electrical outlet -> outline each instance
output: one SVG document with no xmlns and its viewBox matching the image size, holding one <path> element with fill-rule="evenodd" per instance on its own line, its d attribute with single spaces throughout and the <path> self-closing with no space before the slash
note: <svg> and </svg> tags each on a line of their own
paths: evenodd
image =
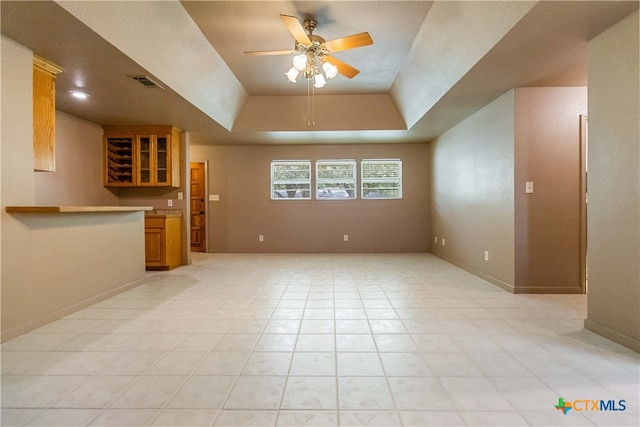
<svg viewBox="0 0 640 427">
<path fill-rule="evenodd" d="M 183 192 L 178 192 L 177 195 L 178 200 L 183 200 L 184 196 Z"/>
<path fill-rule="evenodd" d="M 434 243 L 438 243 L 438 237 L 436 236 L 434 240 Z"/>
<path fill-rule="evenodd" d="M 264 241 L 264 237 L 263 235 L 259 235 L 258 239 L 261 243 L 262 242 Z"/>
<path fill-rule="evenodd" d="M 167 201 L 167 205 L 170 207 L 174 206 L 173 205 L 172 201 L 173 202 L 171 199 L 168 199 Z"/>
<path fill-rule="evenodd" d="M 442 241 L 442 246 L 445 246 L 445 242 L 446 244 L 445 239 L 446 238 L 442 238 L 441 243 Z"/>
<path fill-rule="evenodd" d="M 484 251 L 484 259 L 485 261 L 489 261 L 489 253 L 488 251 Z"/>
<path fill-rule="evenodd" d="M 343 239 L 345 242 L 349 240 L 349 237 L 346 233 L 343 237 Z"/>
</svg>

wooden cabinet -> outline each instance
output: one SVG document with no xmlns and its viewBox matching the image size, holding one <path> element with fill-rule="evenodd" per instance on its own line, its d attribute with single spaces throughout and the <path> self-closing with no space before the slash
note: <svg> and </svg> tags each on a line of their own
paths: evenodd
<svg viewBox="0 0 640 427">
<path fill-rule="evenodd" d="M 149 215 L 145 217 L 145 262 L 147 270 L 167 270 L 175 268 L 181 265 L 182 257 L 182 228 L 181 223 L 182 217 L 177 215 Z"/>
<path fill-rule="evenodd" d="M 104 126 L 104 185 L 110 187 L 180 187 L 180 131 L 170 126 Z"/>
<path fill-rule="evenodd" d="M 55 171 L 55 83 L 56 75 L 62 71 L 62 69 L 41 58 L 34 56 L 33 63 L 33 138 L 34 160 L 34 170 L 39 171 Z"/>
</svg>

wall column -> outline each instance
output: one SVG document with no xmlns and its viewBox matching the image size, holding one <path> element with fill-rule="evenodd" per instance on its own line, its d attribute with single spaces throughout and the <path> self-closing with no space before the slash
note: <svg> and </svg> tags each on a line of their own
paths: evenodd
<svg viewBox="0 0 640 427">
<path fill-rule="evenodd" d="M 588 300 L 588 312 L 585 327 L 640 353 L 640 117 L 639 15 L 637 11 L 590 41 L 588 46 L 589 64 L 589 113 L 588 240 L 589 275 Z"/>
</svg>

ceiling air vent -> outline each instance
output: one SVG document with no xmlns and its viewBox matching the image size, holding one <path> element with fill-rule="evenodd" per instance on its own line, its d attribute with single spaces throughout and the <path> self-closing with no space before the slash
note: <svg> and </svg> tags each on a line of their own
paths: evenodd
<svg viewBox="0 0 640 427">
<path fill-rule="evenodd" d="M 129 77 L 138 82 L 144 86 L 148 88 L 158 88 L 162 89 L 164 88 L 154 81 L 149 77 L 144 75 L 131 75 Z"/>
</svg>

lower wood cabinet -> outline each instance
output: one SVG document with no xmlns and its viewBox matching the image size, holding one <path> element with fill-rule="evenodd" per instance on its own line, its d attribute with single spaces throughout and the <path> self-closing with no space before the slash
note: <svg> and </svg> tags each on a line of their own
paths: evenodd
<svg viewBox="0 0 640 427">
<path fill-rule="evenodd" d="M 145 264 L 147 270 L 169 270 L 177 267 L 181 265 L 182 257 L 182 217 L 177 215 L 154 215 L 145 216 Z"/>
</svg>

